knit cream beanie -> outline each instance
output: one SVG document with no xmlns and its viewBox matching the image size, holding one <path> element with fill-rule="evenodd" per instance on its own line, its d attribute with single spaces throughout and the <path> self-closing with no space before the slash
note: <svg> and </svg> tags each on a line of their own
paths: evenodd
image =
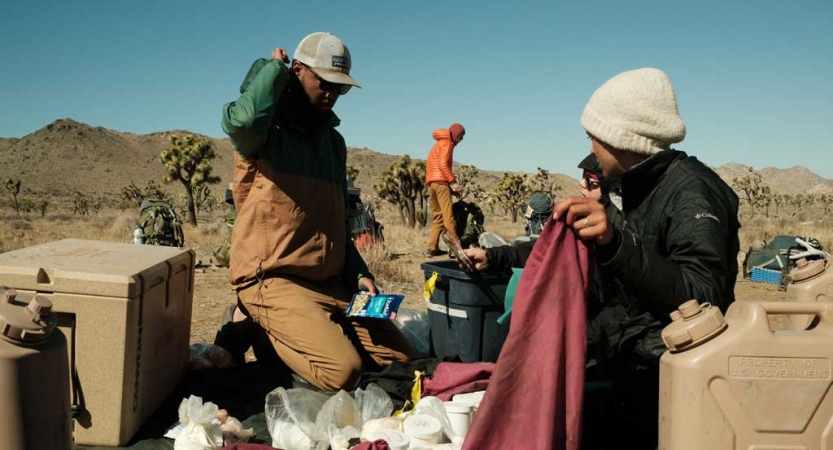
<svg viewBox="0 0 833 450">
<path fill-rule="evenodd" d="M 606 82 L 596 90 L 585 107 L 581 119 L 582 126 L 593 136 L 616 149 L 650 155 L 669 149 L 671 144 L 680 142 L 684 139 L 686 132 L 685 124 L 679 114 L 674 90 L 667 76 L 663 71 L 652 68 L 643 68 L 618 74 Z"/>
</svg>

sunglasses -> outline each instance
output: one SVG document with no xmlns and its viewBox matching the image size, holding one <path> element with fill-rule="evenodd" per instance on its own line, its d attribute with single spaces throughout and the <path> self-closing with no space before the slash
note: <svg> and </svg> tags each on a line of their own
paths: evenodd
<svg viewBox="0 0 833 450">
<path fill-rule="evenodd" d="M 344 95 L 349 91 L 352 86 L 347 84 L 332 83 L 324 79 L 318 75 L 316 71 L 309 66 L 305 64 L 301 63 L 307 69 L 316 77 L 319 82 L 319 86 L 322 91 L 334 92 L 335 91 L 339 93 L 339 95 Z"/>
<path fill-rule="evenodd" d="M 591 190 L 596 188 L 600 186 L 600 181 L 593 175 L 587 172 L 584 172 L 583 177 L 588 190 Z"/>
</svg>

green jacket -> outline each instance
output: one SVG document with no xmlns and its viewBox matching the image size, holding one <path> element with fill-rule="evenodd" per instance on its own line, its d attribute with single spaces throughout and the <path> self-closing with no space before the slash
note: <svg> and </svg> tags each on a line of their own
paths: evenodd
<svg viewBox="0 0 833 450">
<path fill-rule="evenodd" d="M 226 104 L 223 109 L 222 129 L 230 138 L 241 158 L 235 158 L 234 195 L 238 215 L 233 230 L 229 279 L 233 285 L 246 284 L 261 276 L 292 276 L 313 281 L 340 277 L 346 282 L 353 283 L 362 276 L 370 276 L 367 266 L 353 244 L 347 225 L 346 148 L 344 139 L 335 128 L 341 121 L 332 113 L 326 120 L 313 122 L 302 113 L 307 101 L 300 84 L 291 81 L 289 69 L 282 61 L 260 59 L 254 62 L 241 87 L 241 94 L 237 101 Z"/>
</svg>

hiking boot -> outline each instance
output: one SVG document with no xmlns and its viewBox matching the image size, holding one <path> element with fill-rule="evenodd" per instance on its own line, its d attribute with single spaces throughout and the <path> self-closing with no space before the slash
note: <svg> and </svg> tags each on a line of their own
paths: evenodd
<svg viewBox="0 0 833 450">
<path fill-rule="evenodd" d="M 436 250 L 426 250 L 425 254 L 425 258 L 426 257 L 430 258 L 438 256 L 446 255 L 446 252 L 438 249 Z"/>
<path fill-rule="evenodd" d="M 233 316 L 237 305 L 235 304 L 226 309 L 223 315 L 220 328 L 215 336 L 214 345 L 220 346 L 231 354 L 233 361 L 236 366 L 242 366 L 245 362 L 245 354 L 254 342 L 258 326 L 249 316 L 241 322 L 233 322 Z"/>
</svg>

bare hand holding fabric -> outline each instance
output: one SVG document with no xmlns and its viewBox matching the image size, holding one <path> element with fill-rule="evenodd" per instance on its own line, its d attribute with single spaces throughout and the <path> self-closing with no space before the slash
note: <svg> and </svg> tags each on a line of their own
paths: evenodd
<svg viewBox="0 0 833 450">
<path fill-rule="evenodd" d="M 610 242 L 613 238 L 613 230 L 608 227 L 608 223 L 607 214 L 604 206 L 598 200 L 587 197 L 574 196 L 565 199 L 556 203 L 553 214 L 554 218 L 558 219 L 563 216 L 567 225 L 572 228 L 581 239 L 587 241 L 594 241 L 600 245 L 604 245 Z"/>
</svg>

